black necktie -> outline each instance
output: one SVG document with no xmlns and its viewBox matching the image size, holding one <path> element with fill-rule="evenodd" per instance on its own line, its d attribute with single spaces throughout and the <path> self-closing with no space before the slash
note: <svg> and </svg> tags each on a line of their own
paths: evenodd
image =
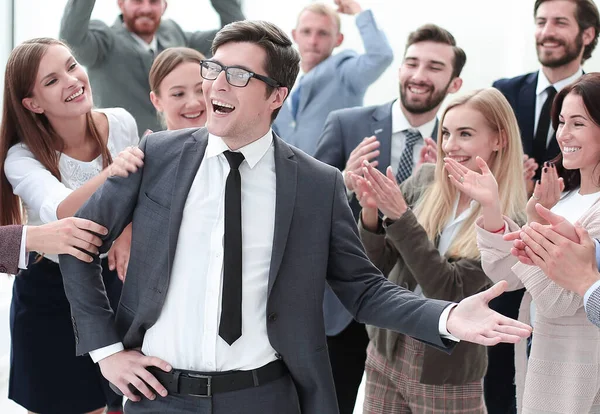
<svg viewBox="0 0 600 414">
<path fill-rule="evenodd" d="M 243 154 L 238 152 L 223 151 L 230 165 L 230 171 L 226 180 L 225 195 L 224 247 L 223 266 L 223 282 L 221 315 L 218 335 L 231 345 L 241 336 L 242 332 L 242 221 L 241 198 L 241 177 L 238 169 L 244 158 Z"/>
<path fill-rule="evenodd" d="M 546 101 L 543 104 L 539 118 L 533 146 L 533 156 L 541 168 L 546 160 L 546 152 L 548 140 L 548 136 L 551 120 L 551 113 L 552 103 L 557 92 L 555 88 L 551 85 L 546 89 L 547 95 Z"/>
</svg>

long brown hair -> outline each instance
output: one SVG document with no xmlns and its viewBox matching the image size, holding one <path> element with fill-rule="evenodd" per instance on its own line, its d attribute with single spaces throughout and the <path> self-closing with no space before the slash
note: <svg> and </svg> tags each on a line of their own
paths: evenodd
<svg viewBox="0 0 600 414">
<path fill-rule="evenodd" d="M 4 169 L 5 162 L 8 151 L 12 146 L 21 143 L 25 144 L 39 162 L 54 176 L 60 181 L 59 160 L 63 145 L 61 137 L 57 134 L 45 115 L 32 112 L 26 109 L 22 103 L 23 98 L 31 97 L 41 60 L 51 45 L 58 45 L 68 48 L 64 43 L 52 38 L 36 38 L 24 42 L 15 48 L 10 54 L 6 65 L 4 87 L 4 101 L 0 134 L 0 225 L 21 224 L 23 220 L 21 205 L 18 197 L 14 195 L 12 187 L 8 181 Z M 97 143 L 100 148 L 104 169 L 113 161 L 106 144 L 100 134 L 90 111 L 86 116 L 88 133 Z"/>
</svg>

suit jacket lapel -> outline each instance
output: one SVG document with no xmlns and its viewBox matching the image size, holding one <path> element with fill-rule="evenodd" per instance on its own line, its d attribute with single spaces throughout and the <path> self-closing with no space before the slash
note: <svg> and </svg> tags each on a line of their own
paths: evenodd
<svg viewBox="0 0 600 414">
<path fill-rule="evenodd" d="M 373 113 L 373 121 L 371 122 L 370 129 L 372 135 L 375 135 L 380 143 L 380 154 L 378 159 L 379 163 L 377 168 L 384 174 L 386 169 L 390 164 L 391 160 L 392 114 L 392 105 L 397 101 L 392 101 L 376 108 Z"/>
<path fill-rule="evenodd" d="M 518 122 L 521 128 L 522 140 L 524 148 L 524 152 L 528 154 L 532 154 L 533 148 L 535 115 L 536 93 L 536 89 L 538 76 L 538 71 L 528 77 L 519 92 L 518 103 L 519 101 L 519 109 L 516 113 Z"/>
<path fill-rule="evenodd" d="M 276 180 L 276 198 L 275 219 L 274 234 L 268 284 L 268 294 L 270 294 L 278 274 L 285 250 L 290 228 L 295 205 L 297 186 L 297 163 L 294 158 L 294 154 L 290 147 L 286 144 L 274 133 L 274 149 Z"/>
<path fill-rule="evenodd" d="M 148 75 L 150 71 L 154 58 L 154 57 L 150 52 L 145 50 L 133 37 L 123 24 L 122 17 L 118 17 L 112 27 L 117 33 L 117 38 L 121 41 L 125 42 L 129 45 L 132 52 L 138 56 L 141 66 L 145 75 L 146 80 L 148 79 Z"/>
<path fill-rule="evenodd" d="M 169 247 L 169 262 L 168 262 L 169 274 L 171 271 L 177 245 L 178 237 L 181 224 L 183 211 L 189 191 L 204 156 L 208 140 L 208 132 L 204 127 L 194 133 L 185 143 L 181 152 L 176 174 L 175 185 L 171 206 L 171 212 L 169 224 L 169 233 L 168 237 Z"/>
</svg>

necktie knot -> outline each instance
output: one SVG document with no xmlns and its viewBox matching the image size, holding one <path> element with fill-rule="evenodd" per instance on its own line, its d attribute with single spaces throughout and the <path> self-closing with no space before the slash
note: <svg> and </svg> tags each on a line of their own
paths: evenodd
<svg viewBox="0 0 600 414">
<path fill-rule="evenodd" d="M 243 154 L 240 152 L 235 152 L 227 150 L 223 152 L 223 153 L 227 160 L 231 169 L 237 170 L 243 161 L 245 159 Z"/>
<path fill-rule="evenodd" d="M 547 92 L 548 96 L 547 100 L 548 99 L 553 100 L 553 99 L 557 93 L 557 91 L 553 85 L 548 86 L 545 91 Z"/>
<path fill-rule="evenodd" d="M 413 146 L 422 139 L 422 137 L 419 131 L 414 129 L 407 129 L 409 130 L 405 130 L 406 141 L 406 145 L 409 146 Z"/>
</svg>

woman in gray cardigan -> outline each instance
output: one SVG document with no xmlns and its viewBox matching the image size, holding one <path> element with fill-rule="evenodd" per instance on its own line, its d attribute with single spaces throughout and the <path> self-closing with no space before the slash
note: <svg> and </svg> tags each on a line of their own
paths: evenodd
<svg viewBox="0 0 600 414">
<path fill-rule="evenodd" d="M 495 89 L 489 88 L 473 92 L 456 100 L 449 105 L 442 117 L 436 165 L 426 164 L 398 188 L 390 166 L 385 176 L 370 165 L 365 165 L 364 177 L 352 176 L 362 208 L 359 226 L 362 240 L 370 258 L 391 281 L 426 297 L 457 302 L 487 288 L 491 283 L 483 271 L 475 235 L 475 221 L 481 210 L 480 206 L 455 189 L 444 167 L 444 157 L 450 157 L 469 169 L 478 170 L 477 156 L 487 161 L 498 178 L 503 209 L 516 220 L 524 210 L 526 197 L 523 179 L 523 152 L 516 119 L 506 99 Z M 370 339 L 366 365 L 367 380 L 364 413 L 419 412 L 473 413 L 485 411 L 482 379 L 487 369 L 487 355 L 484 346 L 460 342 L 451 355 L 432 349 L 409 337 L 380 328 L 368 327 Z M 378 216 L 378 209 L 383 215 L 382 220 Z"/>
</svg>

